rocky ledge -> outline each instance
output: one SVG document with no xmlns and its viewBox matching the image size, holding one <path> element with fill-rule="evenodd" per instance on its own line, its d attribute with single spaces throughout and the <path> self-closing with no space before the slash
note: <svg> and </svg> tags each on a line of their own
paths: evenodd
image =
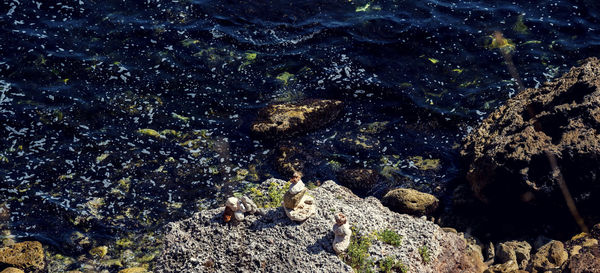
<svg viewBox="0 0 600 273">
<path fill-rule="evenodd" d="M 185 220 L 171 223 L 166 226 L 163 251 L 157 262 L 156 272 L 352 272 L 353 268 L 344 262 L 351 260 L 354 267 L 371 268 L 386 266 L 390 268 L 404 268 L 411 272 L 480 272 L 484 270 L 481 253 L 476 251 L 457 233 L 443 231 L 440 227 L 429 221 L 411 216 L 392 212 L 373 197 L 359 198 L 348 189 L 331 181 L 326 181 L 319 187 L 307 192 L 314 197 L 317 207 L 316 215 L 301 223 L 296 223 L 288 219 L 282 207 L 263 209 L 261 214 L 248 215 L 243 222 L 232 221 L 226 224 L 222 219 L 223 208 L 202 211 Z M 345 213 L 353 230 L 353 238 L 348 253 L 337 256 L 332 248 L 334 215 L 339 212 Z M 270 178 L 261 185 L 284 185 L 285 181 Z M 394 234 L 392 242 L 385 234 Z"/>
<path fill-rule="evenodd" d="M 592 208 L 589 213 L 598 213 L 597 208 L 600 190 L 600 132 L 600 59 L 591 58 L 584 61 L 581 66 L 573 68 L 563 76 L 536 89 L 527 89 L 511 99 L 488 117 L 466 138 L 461 154 L 466 158 L 468 166 L 467 178 L 478 198 L 486 202 L 503 205 L 516 205 L 525 203 L 549 210 L 559 204 L 565 204 L 559 185 L 557 172 L 548 161 L 554 158 L 578 206 Z"/>
</svg>

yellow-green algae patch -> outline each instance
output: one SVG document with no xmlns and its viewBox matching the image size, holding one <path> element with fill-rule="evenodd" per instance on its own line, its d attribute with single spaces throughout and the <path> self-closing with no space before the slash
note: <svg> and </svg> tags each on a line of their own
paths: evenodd
<svg viewBox="0 0 600 273">
<path fill-rule="evenodd" d="M 424 171 L 429 170 L 436 170 L 440 168 L 440 159 L 425 159 L 421 156 L 413 156 L 408 158 L 417 168 Z"/>
</svg>

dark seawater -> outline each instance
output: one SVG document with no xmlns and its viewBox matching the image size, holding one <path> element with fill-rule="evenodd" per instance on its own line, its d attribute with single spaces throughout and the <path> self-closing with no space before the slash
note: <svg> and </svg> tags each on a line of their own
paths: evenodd
<svg viewBox="0 0 600 273">
<path fill-rule="evenodd" d="M 281 145 L 292 145 L 306 151 L 300 158 L 307 161 L 305 183 L 334 179 L 339 169 L 372 167 L 384 175 L 380 186 L 367 194 L 379 196 L 389 187 L 408 186 L 446 198 L 453 179 L 459 178 L 458 145 L 462 137 L 480 120 L 517 92 L 499 51 L 491 46 L 493 31 L 500 31 L 514 43 L 513 60 L 526 86 L 531 88 L 564 72 L 586 57 L 598 56 L 600 48 L 600 6 L 594 1 L 316 1 L 44 1 L 8 0 L 0 4 L 0 176 L 0 224 L 5 238 L 40 240 L 48 247 L 51 265 L 57 270 L 82 268 L 115 271 L 122 267 L 100 262 L 86 252 L 95 246 L 108 245 L 111 258 L 129 257 L 133 264 L 151 264 L 161 237 L 156 233 L 165 222 L 180 219 L 202 208 L 212 207 L 245 184 L 259 182 L 271 176 L 283 177 L 272 164 Z M 326 128 L 276 144 L 263 142 L 249 136 L 249 127 L 259 109 L 271 103 L 300 101 L 309 98 L 326 98 L 344 100 L 344 116 Z M 79 261 L 69 258 L 84 255 Z"/>
</svg>

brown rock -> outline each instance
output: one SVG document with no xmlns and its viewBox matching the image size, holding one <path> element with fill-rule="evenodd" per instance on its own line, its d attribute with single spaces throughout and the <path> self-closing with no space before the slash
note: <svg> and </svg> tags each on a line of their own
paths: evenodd
<svg viewBox="0 0 600 273">
<path fill-rule="evenodd" d="M 483 272 L 489 267 L 485 264 L 484 259 L 481 248 L 479 245 L 471 243 L 467 243 L 466 256 L 466 258 L 471 266 L 470 267 L 474 268 L 475 273 L 476 272 Z"/>
<path fill-rule="evenodd" d="M 553 270 L 559 270 L 568 259 L 568 254 L 564 247 L 564 245 L 562 242 L 553 240 L 540 248 L 533 256 L 530 263 L 528 270 L 533 273 L 541 273 Z"/>
<path fill-rule="evenodd" d="M 376 184 L 378 180 L 378 173 L 371 169 L 347 169 L 339 172 L 337 176 L 339 181 L 341 185 L 345 186 L 353 190 L 363 191 L 367 191 L 373 188 Z"/>
<path fill-rule="evenodd" d="M 514 261 L 518 268 L 516 269 L 525 269 L 530 259 L 531 248 L 530 244 L 524 241 L 507 241 L 509 242 L 500 243 L 496 248 L 495 254 L 496 262 L 501 264 L 505 264 L 509 261 Z"/>
<path fill-rule="evenodd" d="M 600 246 L 597 239 L 592 238 L 588 233 L 581 233 L 574 236 L 568 241 L 564 243 L 569 254 L 569 258 L 565 270 L 566 272 L 577 273 L 591 273 L 600 272 Z"/>
<path fill-rule="evenodd" d="M 12 267 L 9 267 L 0 272 L 1 273 L 24 273 L 24 271 L 20 269 Z"/>
<path fill-rule="evenodd" d="M 424 193 L 411 189 L 400 188 L 389 191 L 383 198 L 382 202 L 384 205 L 397 212 L 414 215 L 423 215 L 430 214 L 438 208 L 439 201 L 436 197 L 430 194 Z"/>
<path fill-rule="evenodd" d="M 284 207 L 290 209 L 295 209 L 301 201 L 302 197 L 306 194 L 307 190 L 306 188 L 300 192 L 294 195 L 293 195 L 288 191 L 285 193 L 283 199 L 284 203 Z"/>
<path fill-rule="evenodd" d="M 591 273 L 600 272 L 600 249 L 599 245 L 595 245 L 590 247 L 584 247 L 580 250 L 578 254 L 571 256 L 568 261 L 567 272 L 576 273 Z"/>
<path fill-rule="evenodd" d="M 296 103 L 276 104 L 270 105 L 260 110 L 256 121 L 252 124 L 251 129 L 252 133 L 260 137 L 268 139 L 287 137 L 317 129 L 324 126 L 337 118 L 343 107 L 342 102 L 334 100 L 320 100 L 314 99 Z"/>
<path fill-rule="evenodd" d="M 0 264 L 3 264 L 15 267 L 31 272 L 41 272 L 45 267 L 45 258 L 43 249 L 41 243 L 36 241 L 25 241 L 6 247 L 0 248 Z"/>
<path fill-rule="evenodd" d="M 555 155 L 558 164 L 573 196 L 579 202 L 599 200 L 600 182 L 596 177 L 600 177 L 600 134 L 597 130 L 600 123 L 600 60 L 590 57 L 582 66 L 573 68 L 560 78 L 537 89 L 527 89 L 511 99 L 488 117 L 466 138 L 461 153 L 469 164 L 467 178 L 479 200 L 497 204 L 518 204 L 523 203 L 534 204 L 547 210 L 552 206 L 564 206 L 565 202 L 562 198 L 557 178 L 554 174 L 545 151 Z M 599 212 L 596 208 L 592 213 Z"/>
</svg>

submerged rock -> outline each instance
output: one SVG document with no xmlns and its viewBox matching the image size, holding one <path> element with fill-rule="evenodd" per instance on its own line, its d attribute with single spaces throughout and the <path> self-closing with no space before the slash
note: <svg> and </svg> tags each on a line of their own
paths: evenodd
<svg viewBox="0 0 600 273">
<path fill-rule="evenodd" d="M 546 83 L 541 88 L 525 90 L 507 102 L 488 117 L 466 139 L 460 154 L 467 159 L 468 167 L 467 178 L 478 198 L 486 202 L 503 205 L 529 203 L 527 204 L 547 205 L 564 204 L 555 172 L 550 165 L 547 152 L 553 154 L 575 200 L 581 202 L 599 200 L 600 184 L 600 131 L 600 60 L 590 57 L 579 67 L 574 68 L 557 80 Z"/>
<path fill-rule="evenodd" d="M 457 234 L 444 232 L 439 226 L 419 218 L 392 212 L 373 197 L 359 198 L 346 188 L 338 185 L 332 181 L 325 181 L 322 186 L 307 192 L 319 205 L 314 216 L 300 224 L 291 221 L 285 214 L 282 207 L 267 209 L 264 216 L 248 215 L 246 221 L 234 225 L 221 223 L 220 218 L 223 208 L 201 211 L 188 219 L 168 224 L 166 228 L 163 252 L 158 258 L 155 272 L 337 272 L 353 272 L 352 268 L 346 264 L 335 253 L 331 243 L 334 239 L 332 224 L 336 213 L 341 212 L 347 216 L 353 229 L 365 235 L 381 232 L 387 229 L 392 230 L 403 237 L 400 246 L 390 245 L 372 237 L 366 255 L 375 262 L 391 257 L 406 266 L 409 272 L 480 272 L 468 254 L 465 240 Z M 430 259 L 428 263 L 423 262 L 419 250 L 426 245 Z M 286 184 L 283 180 L 271 179 L 264 182 L 268 185 L 273 183 Z"/>
<path fill-rule="evenodd" d="M 425 215 L 433 213 L 438 208 L 439 200 L 435 196 L 412 189 L 399 188 L 392 190 L 385 194 L 382 200 L 383 204 L 389 207 L 396 212 L 414 215 Z"/>
<path fill-rule="evenodd" d="M 296 103 L 274 104 L 268 106 L 260 110 L 256 121 L 252 124 L 251 129 L 252 133 L 259 137 L 269 139 L 287 137 L 317 129 L 322 127 L 336 119 L 344 106 L 341 101 L 333 100 L 321 100 L 313 99 Z"/>
<path fill-rule="evenodd" d="M 342 185 L 347 187 L 353 190 L 364 191 L 369 191 L 375 186 L 378 181 L 378 173 L 371 169 L 349 169 L 340 171 L 337 176 L 339 181 Z"/>
<path fill-rule="evenodd" d="M 45 267 L 45 257 L 42 245 L 40 242 L 34 241 L 23 241 L 7 247 L 0 248 L 0 265 L 7 265 L 28 271 L 29 272 L 42 272 Z"/>
</svg>

